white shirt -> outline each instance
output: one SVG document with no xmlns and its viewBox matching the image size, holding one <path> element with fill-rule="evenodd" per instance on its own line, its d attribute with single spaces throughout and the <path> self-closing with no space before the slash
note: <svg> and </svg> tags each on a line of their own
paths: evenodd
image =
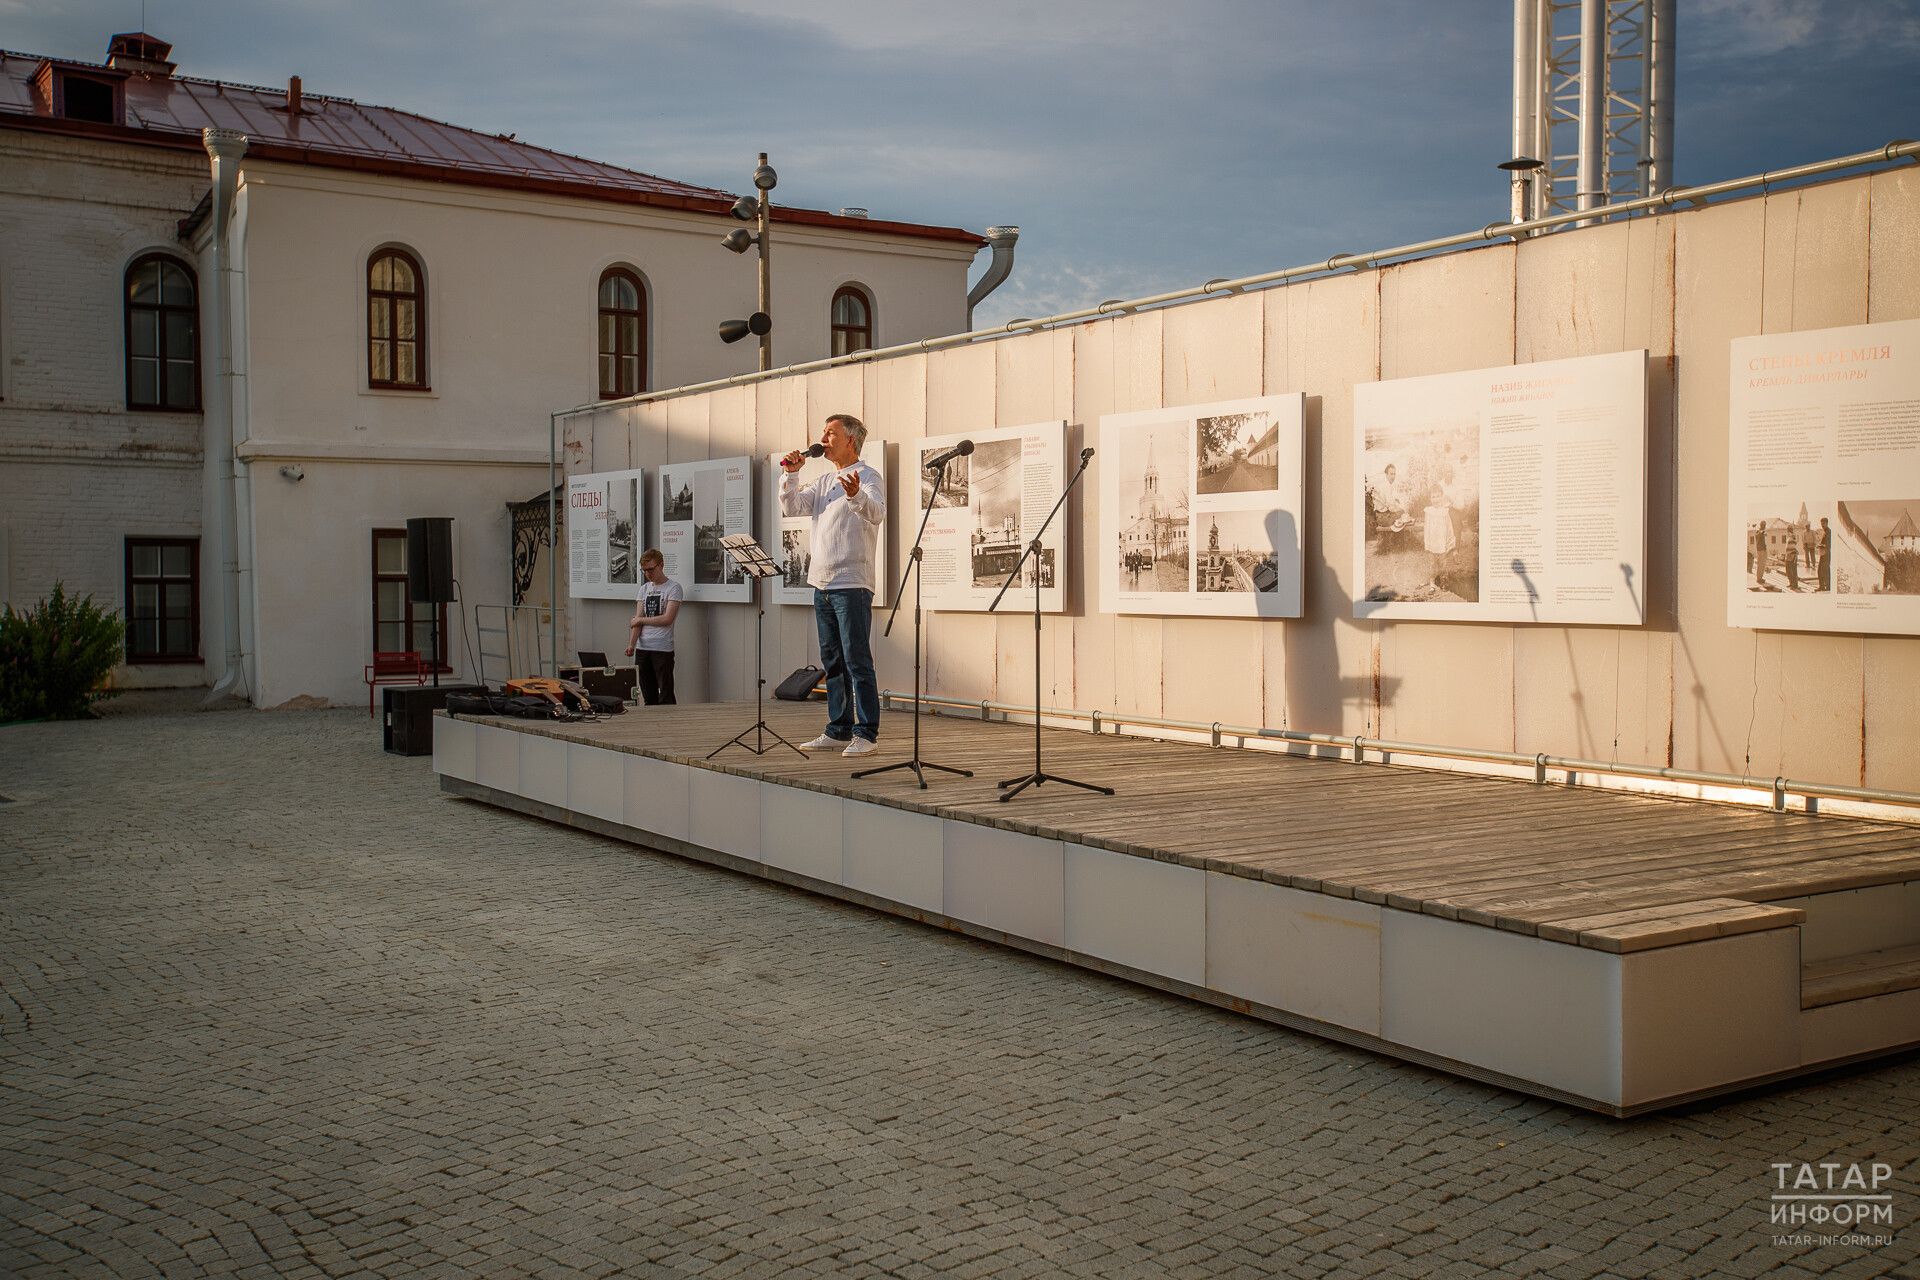
<svg viewBox="0 0 1920 1280">
<path fill-rule="evenodd" d="M 681 584 L 670 578 L 658 585 L 649 580 L 643 581 L 641 594 L 636 601 L 635 617 L 652 619 L 664 616 L 671 602 L 684 600 L 684 592 Z M 674 627 L 648 625 L 640 627 L 635 651 L 674 652 Z"/>
<path fill-rule="evenodd" d="M 785 515 L 813 517 L 809 584 L 820 590 L 861 588 L 877 592 L 875 565 L 879 532 L 887 514 L 882 478 L 874 467 L 857 460 L 802 487 L 797 472 L 782 472 L 781 504 Z M 859 475 L 859 491 L 849 499 L 838 477 L 850 473 Z"/>
</svg>

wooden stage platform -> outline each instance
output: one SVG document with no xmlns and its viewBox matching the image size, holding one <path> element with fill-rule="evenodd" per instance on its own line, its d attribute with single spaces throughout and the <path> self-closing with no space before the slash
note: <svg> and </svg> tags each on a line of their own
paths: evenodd
<svg viewBox="0 0 1920 1280">
<path fill-rule="evenodd" d="M 945 716 L 922 717 L 924 758 L 975 771 L 972 779 L 929 772 L 926 790 L 905 770 L 856 781 L 850 773 L 906 757 L 911 718 L 887 712 L 880 752 L 857 759 L 712 749 L 755 720 L 752 703 L 646 708 L 594 724 L 438 718 L 434 762 L 445 790 L 1002 942 L 1481 1079 L 1623 1116 L 1920 1044 L 1920 828 L 1301 756 L 1045 729 L 1046 770 L 1117 789 L 1111 798 L 1052 783 L 1000 803 L 996 782 L 1032 768 L 1033 727 Z M 796 743 L 820 731 L 823 705 L 769 703 L 767 721 Z"/>
</svg>

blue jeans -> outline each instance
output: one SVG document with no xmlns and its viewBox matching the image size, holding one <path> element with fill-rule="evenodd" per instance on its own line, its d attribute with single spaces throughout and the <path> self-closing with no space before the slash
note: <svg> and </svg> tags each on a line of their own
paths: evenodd
<svg viewBox="0 0 1920 1280">
<path fill-rule="evenodd" d="M 815 589 L 814 600 L 820 649 L 828 693 L 829 719 L 825 735 L 844 742 L 855 736 L 874 742 L 878 736 L 879 698 L 870 645 L 872 591 L 857 588 L 826 591 Z"/>
</svg>

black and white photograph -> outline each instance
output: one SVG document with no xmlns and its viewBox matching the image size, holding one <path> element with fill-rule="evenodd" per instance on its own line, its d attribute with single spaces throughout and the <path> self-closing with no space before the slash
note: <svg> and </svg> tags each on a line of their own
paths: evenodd
<svg viewBox="0 0 1920 1280">
<path fill-rule="evenodd" d="M 1837 503 L 1832 536 L 1825 540 L 1827 563 L 1824 579 L 1840 595 L 1920 595 L 1920 497 L 1888 500 L 1851 500 Z M 1816 530 L 1815 546 L 1823 545 Z"/>
<path fill-rule="evenodd" d="M 663 473 L 661 481 L 662 491 L 662 505 L 660 518 L 662 523 L 685 522 L 693 519 L 693 488 L 691 483 L 683 481 L 674 490 L 672 478 Z"/>
<path fill-rule="evenodd" d="M 1197 418 L 1195 425 L 1196 491 L 1201 495 L 1274 491 L 1278 484 L 1279 427 L 1275 415 L 1267 410 Z"/>
<path fill-rule="evenodd" d="M 809 529 L 803 527 L 783 529 L 780 536 L 780 558 L 782 566 L 782 585 L 788 588 L 799 589 L 806 587 L 811 558 Z"/>
<path fill-rule="evenodd" d="M 609 565 L 608 582 L 630 584 L 637 582 L 638 541 L 639 481 L 637 477 L 615 478 L 606 485 L 605 495 Z"/>
<path fill-rule="evenodd" d="M 1289 518 L 1284 513 L 1270 510 L 1201 511 L 1192 518 L 1196 592 L 1273 592 L 1278 586 L 1278 558 L 1274 549 L 1281 522 Z"/>
<path fill-rule="evenodd" d="M 1479 427 L 1475 419 L 1457 423 L 1402 429 L 1378 428 L 1366 432 L 1363 460 L 1365 548 L 1364 563 L 1364 600 L 1457 603 L 1479 601 L 1480 498 L 1479 489 Z"/>
<path fill-rule="evenodd" d="M 1037 558 L 1030 556 L 1022 567 L 1020 585 L 1030 591 L 1035 587 L 1037 578 L 1038 586 L 1043 590 L 1057 586 L 1057 554 L 1054 548 L 1043 546 Z"/>
<path fill-rule="evenodd" d="M 1124 434 L 1119 450 L 1118 539 L 1119 586 L 1124 591 L 1159 592 L 1191 592 L 1189 460 L 1191 456 L 1190 424 L 1178 420 L 1142 427 Z"/>
<path fill-rule="evenodd" d="M 726 556 L 718 541 L 727 531 L 724 524 L 725 472 L 722 467 L 697 469 L 692 480 L 692 517 L 695 528 L 695 583 L 712 585 L 727 581 Z"/>
<path fill-rule="evenodd" d="M 1746 591 L 1773 594 L 1815 594 L 1834 591 L 1834 507 L 1821 501 L 1784 498 L 1748 504 L 1744 543 Z M 1860 565 L 1849 555 L 1849 582 L 1856 582 L 1867 576 L 1880 577 L 1877 567 L 1869 576 L 1859 573 Z M 1853 539 L 1871 553 L 1870 542 L 1863 537 Z"/>
<path fill-rule="evenodd" d="M 1012 571 L 1024 547 L 1020 523 L 1022 495 L 1022 440 L 981 441 L 969 459 L 971 500 L 975 515 L 975 526 L 971 542 L 972 582 L 975 587 L 997 586 Z"/>
<path fill-rule="evenodd" d="M 936 471 L 926 468 L 925 461 L 944 451 L 944 447 L 922 448 L 920 452 L 920 509 L 925 510 L 930 506 L 938 508 L 964 508 L 969 504 L 970 476 L 975 456 L 963 456 L 952 459 L 947 465 L 937 495 L 935 491 Z"/>
</svg>

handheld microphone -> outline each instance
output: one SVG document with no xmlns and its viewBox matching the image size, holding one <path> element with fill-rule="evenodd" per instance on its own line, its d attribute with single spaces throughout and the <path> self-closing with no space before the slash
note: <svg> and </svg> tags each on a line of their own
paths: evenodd
<svg viewBox="0 0 1920 1280">
<path fill-rule="evenodd" d="M 818 442 L 814 442 L 808 446 L 805 452 L 809 457 L 820 457 L 824 455 L 825 451 L 825 446 Z"/>
<path fill-rule="evenodd" d="M 922 465 L 928 470 L 935 470 L 957 458 L 971 455 L 975 450 L 975 443 L 969 439 L 963 439 L 954 447 L 927 459 Z"/>
</svg>

